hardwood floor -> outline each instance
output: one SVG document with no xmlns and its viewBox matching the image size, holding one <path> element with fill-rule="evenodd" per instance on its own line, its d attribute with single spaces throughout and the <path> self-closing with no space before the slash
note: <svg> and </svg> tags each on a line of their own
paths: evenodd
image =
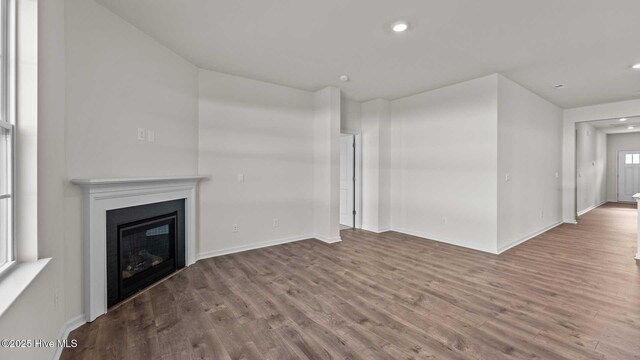
<svg viewBox="0 0 640 360">
<path fill-rule="evenodd" d="M 633 259 L 636 249 L 636 214 L 633 206 L 607 204 L 580 217 L 580 225 L 564 224 L 498 256 L 391 232 L 380 234 L 350 230 L 342 231 L 343 242 L 331 246 L 315 239 L 203 260 L 94 321 L 72 332 L 69 338 L 78 340 L 79 348 L 65 350 L 61 359 L 440 359 L 640 359 L 640 265 Z"/>
</svg>

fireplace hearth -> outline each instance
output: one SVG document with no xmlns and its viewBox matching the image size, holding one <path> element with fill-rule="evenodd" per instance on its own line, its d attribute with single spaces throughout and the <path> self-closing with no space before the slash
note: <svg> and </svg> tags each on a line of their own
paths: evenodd
<svg viewBox="0 0 640 360">
<path fill-rule="evenodd" d="M 112 306 L 185 266 L 185 231 L 184 200 L 174 200 L 107 211 L 107 306 Z"/>
</svg>

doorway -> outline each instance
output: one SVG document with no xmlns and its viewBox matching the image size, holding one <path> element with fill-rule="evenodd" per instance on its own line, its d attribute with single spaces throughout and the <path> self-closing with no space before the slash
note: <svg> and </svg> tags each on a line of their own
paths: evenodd
<svg viewBox="0 0 640 360">
<path fill-rule="evenodd" d="M 618 151 L 618 185 L 617 200 L 620 202 L 635 202 L 632 196 L 640 192 L 640 150 L 634 151 Z"/>
<path fill-rule="evenodd" d="M 575 127 L 575 195 L 574 199 L 576 214 L 579 217 L 607 202 L 619 202 L 624 203 L 635 202 L 632 196 L 640 191 L 640 116 L 576 122 Z"/>
<path fill-rule="evenodd" d="M 354 134 L 342 133 L 340 139 L 340 230 L 359 228 L 361 223 L 360 210 L 361 202 L 360 179 L 361 175 L 360 164 L 360 134 Z"/>
</svg>

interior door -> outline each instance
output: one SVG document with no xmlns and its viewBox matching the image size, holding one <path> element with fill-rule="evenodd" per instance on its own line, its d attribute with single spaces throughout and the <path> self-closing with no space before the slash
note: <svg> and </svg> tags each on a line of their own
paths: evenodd
<svg viewBox="0 0 640 360">
<path fill-rule="evenodd" d="M 353 217 L 354 203 L 354 135 L 341 135 L 340 150 L 340 224 L 346 226 L 353 227 L 354 215 Z"/>
<path fill-rule="evenodd" d="M 618 201 L 623 202 L 636 202 L 632 197 L 635 193 L 640 193 L 640 150 L 634 151 L 620 151 L 618 158 Z"/>
</svg>

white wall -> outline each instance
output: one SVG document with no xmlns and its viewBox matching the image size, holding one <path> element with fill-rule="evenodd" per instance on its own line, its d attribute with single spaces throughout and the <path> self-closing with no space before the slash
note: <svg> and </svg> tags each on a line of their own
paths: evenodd
<svg viewBox="0 0 640 360">
<path fill-rule="evenodd" d="M 607 201 L 617 202 L 617 191 L 618 183 L 617 178 L 618 156 L 618 151 L 631 150 L 640 150 L 640 132 L 633 132 L 635 133 L 612 134 L 608 134 L 606 139 L 607 145 L 607 164 L 606 168 L 607 186 L 606 197 Z"/>
<path fill-rule="evenodd" d="M 606 147 L 607 137 L 604 133 L 588 123 L 578 123 L 576 126 L 576 158 L 577 214 L 581 215 L 606 201 L 606 175 L 607 151 Z"/>
<path fill-rule="evenodd" d="M 211 180 L 202 182 L 200 188 L 200 253 L 206 255 L 213 255 L 234 249 L 274 241 L 310 236 L 314 233 L 313 210 L 313 144 L 314 126 L 314 93 L 200 69 L 199 76 L 200 99 L 199 104 L 199 174 L 211 176 Z M 238 224 L 239 232 L 232 233 L 232 224 Z M 238 182 L 238 174 L 244 174 L 244 183 Z M 272 221 L 277 218 L 280 225 L 274 229 Z"/>
<path fill-rule="evenodd" d="M 340 129 L 341 93 L 339 89 L 334 87 L 328 87 L 315 93 L 314 98 L 315 106 L 314 123 L 313 158 L 314 230 L 316 238 L 328 242 L 335 242 L 340 240 L 339 227 L 340 203 L 340 196 L 339 192 L 340 182 L 339 166 L 340 158 Z"/>
<path fill-rule="evenodd" d="M 498 251 L 501 251 L 562 220 L 561 207 L 561 180 L 559 176 L 561 172 L 562 120 L 562 110 L 558 107 L 503 76 L 498 76 Z M 510 179 L 506 181 L 507 173 Z"/>
<path fill-rule="evenodd" d="M 131 25 L 93 1 L 79 0 L 67 0 L 65 4 L 66 64 L 66 115 L 65 132 L 67 178 L 156 176 L 169 175 L 191 175 L 197 172 L 198 145 L 197 128 L 197 69 L 192 65 Z M 65 248 L 66 318 L 70 319 L 82 313 L 82 221 L 80 189 L 67 183 L 65 190 Z M 138 127 L 155 130 L 156 143 L 141 142 L 136 139 Z M 60 84 L 56 91 L 64 91 L 64 84 Z"/>
<path fill-rule="evenodd" d="M 389 231 L 391 223 L 391 135 L 390 112 L 390 102 L 383 99 L 375 99 L 362 104 L 361 120 L 362 140 L 362 229 L 377 232 Z"/>
<path fill-rule="evenodd" d="M 67 2 L 66 20 L 67 72 L 67 136 L 68 172 L 70 177 L 99 177 L 173 175 L 195 173 L 197 166 L 197 68 L 93 1 L 71 0 Z M 155 130 L 156 143 L 137 141 L 137 128 Z"/>
<path fill-rule="evenodd" d="M 483 251 L 496 252 L 497 243 L 497 75 L 493 75 L 400 99 L 391 102 L 392 194 L 392 229 Z"/>
<path fill-rule="evenodd" d="M 361 123 L 361 109 L 362 103 L 349 99 L 342 95 L 341 100 L 341 125 L 340 123 L 341 132 L 346 133 L 350 133 L 354 134 L 362 132 Z"/>
</svg>

